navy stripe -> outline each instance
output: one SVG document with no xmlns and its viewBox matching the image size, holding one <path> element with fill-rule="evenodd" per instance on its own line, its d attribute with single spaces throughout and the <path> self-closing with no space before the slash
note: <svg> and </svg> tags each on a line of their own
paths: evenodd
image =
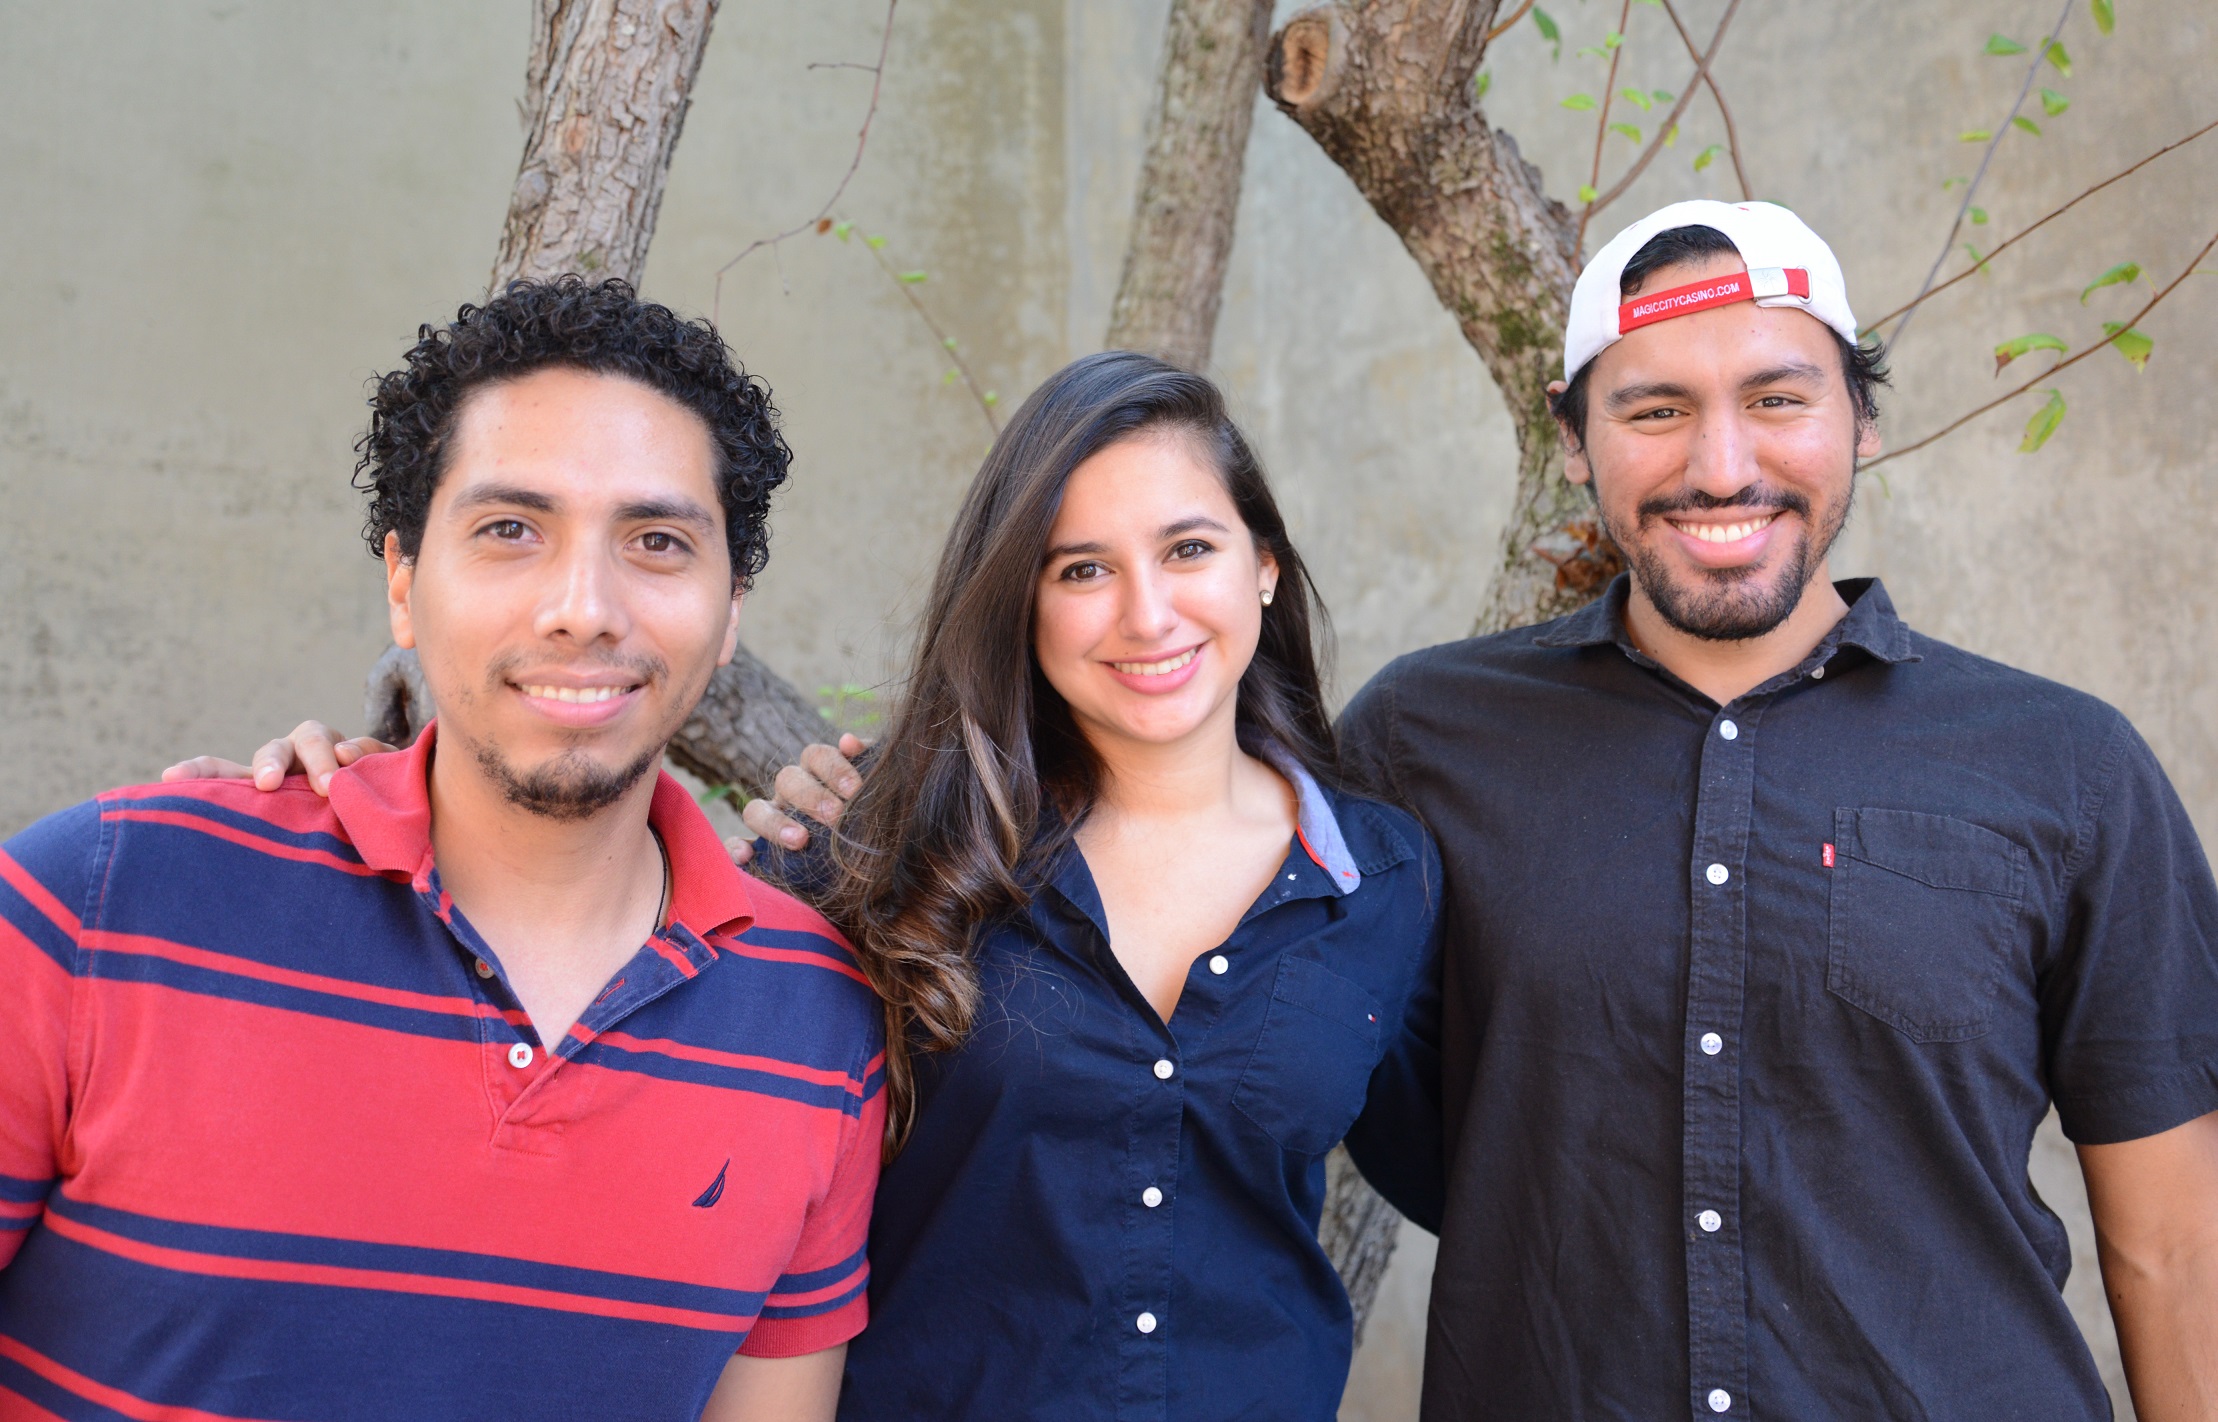
<svg viewBox="0 0 2218 1422">
<path fill-rule="evenodd" d="M 44 1200 L 59 1177 L 35 1179 L 0 1173 L 0 1201 L 15 1203 L 32 1203 Z"/>
<path fill-rule="evenodd" d="M 577 1059 L 606 1069 L 635 1072 L 659 1079 L 778 1098 L 859 1118 L 862 1102 L 841 1085 L 824 1085 L 760 1070 L 689 1060 L 651 1051 L 635 1051 L 616 1046 L 603 1039 L 590 1043 Z"/>
<path fill-rule="evenodd" d="M 843 967 L 857 969 L 860 963 L 835 941 L 821 934 L 809 931 L 777 929 L 752 926 L 737 936 L 737 941 L 766 947 L 806 952 Z"/>
<path fill-rule="evenodd" d="M 368 1001 L 318 990 L 268 982 L 238 974 L 186 964 L 154 955 L 109 949 L 97 954 L 93 976 L 110 980 L 157 984 L 198 995 L 246 1003 L 417 1036 L 474 1043 L 481 1040 L 481 1032 L 475 1017 Z"/>
<path fill-rule="evenodd" d="M 12 884 L 0 878 L 0 917 L 18 930 L 41 952 L 66 972 L 74 973 L 76 969 L 77 946 L 73 938 L 21 894 Z"/>
<path fill-rule="evenodd" d="M 0 1357 L 0 1393 L 12 1393 L 69 1422 L 133 1422 L 126 1415 L 85 1399 L 50 1382 L 27 1367 L 5 1357 Z"/>
<path fill-rule="evenodd" d="M 38 1216 L 18 1218 L 0 1218 L 0 1233 L 10 1233 L 27 1231 L 40 1221 Z"/>
<path fill-rule="evenodd" d="M 531 1288 L 594 1298 L 728 1315 L 743 1319 L 756 1313 L 765 1295 L 758 1293 L 461 1251 L 336 1239 L 179 1222 L 79 1201 L 57 1192 L 52 1207 L 56 1214 L 142 1243 L 224 1257 L 383 1271 Z"/>
<path fill-rule="evenodd" d="M 867 1287 L 867 1277 L 849 1290 L 829 1300 L 805 1305 L 786 1306 L 780 1305 L 765 1306 L 760 1316 L 765 1320 L 787 1320 L 818 1316 L 835 1311 L 845 1306 L 864 1293 Z"/>
<path fill-rule="evenodd" d="M 822 1269 L 787 1274 L 780 1277 L 771 1292 L 775 1294 L 812 1291 L 839 1282 L 863 1264 L 867 1251 L 867 1245 L 837 1264 Z"/>
<path fill-rule="evenodd" d="M 209 800 L 191 796 L 155 796 L 102 800 L 104 814 L 141 809 L 150 809 L 196 817 L 273 843 L 326 852 L 353 864 L 363 864 L 361 856 L 349 842 L 335 833 L 294 831 Z M 152 827 L 141 822 L 141 829 Z"/>
</svg>

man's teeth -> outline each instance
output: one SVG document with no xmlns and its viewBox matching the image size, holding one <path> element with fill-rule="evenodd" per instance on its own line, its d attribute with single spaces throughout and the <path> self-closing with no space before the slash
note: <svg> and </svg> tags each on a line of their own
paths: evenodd
<svg viewBox="0 0 2218 1422">
<path fill-rule="evenodd" d="M 1729 524 L 1687 523 L 1674 523 L 1680 530 L 1703 541 L 1718 543 L 1734 542 L 1750 536 L 1766 527 L 1780 515 L 1773 513 L 1758 519 Z"/>
<path fill-rule="evenodd" d="M 1199 651 L 1198 646 L 1170 659 L 1156 662 L 1117 662 L 1112 664 L 1117 671 L 1128 675 L 1156 676 L 1164 675 L 1182 668 L 1192 661 Z"/>
<path fill-rule="evenodd" d="M 602 702 L 624 694 L 633 688 L 608 686 L 581 688 L 535 685 L 526 685 L 521 688 L 527 696 L 564 702 L 587 704 Z"/>
</svg>

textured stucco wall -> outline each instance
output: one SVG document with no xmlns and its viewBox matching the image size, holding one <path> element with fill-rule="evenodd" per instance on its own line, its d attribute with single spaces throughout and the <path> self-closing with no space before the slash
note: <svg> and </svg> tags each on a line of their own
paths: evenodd
<svg viewBox="0 0 2218 1422">
<path fill-rule="evenodd" d="M 359 549 L 348 474 L 365 378 L 395 359 L 415 327 L 481 290 L 517 155 L 526 3 L 0 3 L 0 255 L 0 781 L 0 833 L 192 749 L 239 753 L 305 714 L 355 724 L 361 671 L 385 640 L 375 565 Z M 1842 573 L 1878 572 L 1921 628 L 2106 696 L 2133 716 L 2167 764 L 2205 835 L 2218 834 L 2218 591 L 2194 574 L 2218 535 L 2218 478 L 2207 450 L 2212 292 L 2198 277 L 2147 325 L 2158 354 L 2144 374 L 2105 352 L 2063 378 L 2073 413 L 2043 454 L 2013 452 L 2027 407 L 1996 415 L 1873 482 L 1837 560 Z M 1304 134 L 1261 107 L 1215 364 L 1270 466 L 1340 627 L 1343 694 L 1394 653 L 1465 631 L 1492 568 L 1514 454 L 1501 402 L 1402 249 Z M 886 246 L 1009 409 L 1038 378 L 1099 340 L 1116 277 L 1165 0 L 903 0 L 882 113 L 842 212 Z M 859 244 L 805 235 L 727 275 L 720 316 L 742 358 L 773 383 L 799 456 L 746 630 L 752 644 L 805 688 L 888 675 L 944 525 L 988 433 L 926 334 Z M 1760 190 L 1803 211 L 1840 249 L 1859 309 L 1873 315 L 1914 289 L 1948 222 L 1941 182 L 1977 161 L 1956 133 L 1995 121 L 2021 71 L 1977 52 L 1990 30 L 2031 40 L 2054 6 L 2014 0 L 1933 5 L 1782 0 L 1746 7 L 1720 63 Z M 869 59 L 884 11 L 877 0 L 727 0 L 672 177 L 646 289 L 691 312 L 711 309 L 715 270 L 751 240 L 812 214 L 850 157 L 868 76 L 808 63 Z M 2033 239 L 1923 314 L 1899 356 L 1887 434 L 1903 443 L 1996 388 L 1985 348 L 2019 331 L 2052 330 L 2076 343 L 2139 297 L 2075 294 L 2099 270 L 2128 259 L 2169 277 L 2208 233 L 2217 148 L 2170 157 Z M 2218 62 L 2218 21 L 2200 0 L 2142 0 L 2104 41 L 2075 13 L 2071 112 L 2007 143 L 1983 197 L 1982 245 L 2213 112 L 2197 80 Z M 1615 16 L 1565 3 L 1566 55 L 1552 63 L 1529 23 L 1496 47 L 1489 109 L 1566 195 L 1592 159 L 1593 121 L 1558 100 L 1602 87 L 1597 62 L 1573 55 Z M 1428 1251 L 1413 1246 L 1391 1278 L 1349 1417 L 1410 1417 Z M 1698 99 L 1681 139 L 1601 228 L 1677 196 L 1730 193 L 1726 166 L 1689 170 L 1717 123 Z M 1622 82 L 1677 89 L 1687 68 L 1659 10 L 1635 6 Z M 2046 1196 L 2075 1221 L 2069 1149 L 2048 1140 L 2034 1163 Z M 1680 6 L 1703 35 L 1724 0 Z M 2089 1257 L 2072 1289 L 2099 1300 Z"/>
</svg>

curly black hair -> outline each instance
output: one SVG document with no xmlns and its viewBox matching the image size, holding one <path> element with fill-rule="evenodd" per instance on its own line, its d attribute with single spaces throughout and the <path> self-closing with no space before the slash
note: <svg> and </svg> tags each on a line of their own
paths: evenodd
<svg viewBox="0 0 2218 1422">
<path fill-rule="evenodd" d="M 738 366 L 720 336 L 706 321 L 684 321 L 663 305 L 644 301 L 620 278 L 592 284 L 569 274 L 543 281 L 515 280 L 484 305 L 463 304 L 447 327 L 422 326 L 404 367 L 381 376 L 372 384 L 370 425 L 359 441 L 354 486 L 369 497 L 364 536 L 374 556 L 383 556 L 387 534 L 396 534 L 404 558 L 417 557 L 433 495 L 444 470 L 457 413 L 473 390 L 554 366 L 629 377 L 678 402 L 704 420 L 718 455 L 717 480 L 735 585 L 744 589 L 766 563 L 769 495 L 784 481 L 791 459 L 767 386 Z"/>
</svg>

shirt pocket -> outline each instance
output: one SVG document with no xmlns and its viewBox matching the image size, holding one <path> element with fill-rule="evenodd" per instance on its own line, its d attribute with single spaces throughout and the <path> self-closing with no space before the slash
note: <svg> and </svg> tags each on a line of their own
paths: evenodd
<svg viewBox="0 0 2218 1422">
<path fill-rule="evenodd" d="M 1827 985 L 1830 992 L 1922 1043 L 1963 1041 L 1985 1034 L 1994 1009 L 2000 980 L 2018 938 L 2029 855 L 2024 848 L 1997 832 L 1954 818 L 1904 810 L 1836 808 L 1834 866 L 1831 879 Z"/>
<path fill-rule="evenodd" d="M 1232 1098 L 1234 1106 L 1285 1150 L 1320 1155 L 1339 1143 L 1364 1107 L 1370 1077 L 1379 1057 L 1379 1003 L 1366 989 L 1310 959 L 1289 956 L 1281 959 L 1262 1029 Z"/>
</svg>

